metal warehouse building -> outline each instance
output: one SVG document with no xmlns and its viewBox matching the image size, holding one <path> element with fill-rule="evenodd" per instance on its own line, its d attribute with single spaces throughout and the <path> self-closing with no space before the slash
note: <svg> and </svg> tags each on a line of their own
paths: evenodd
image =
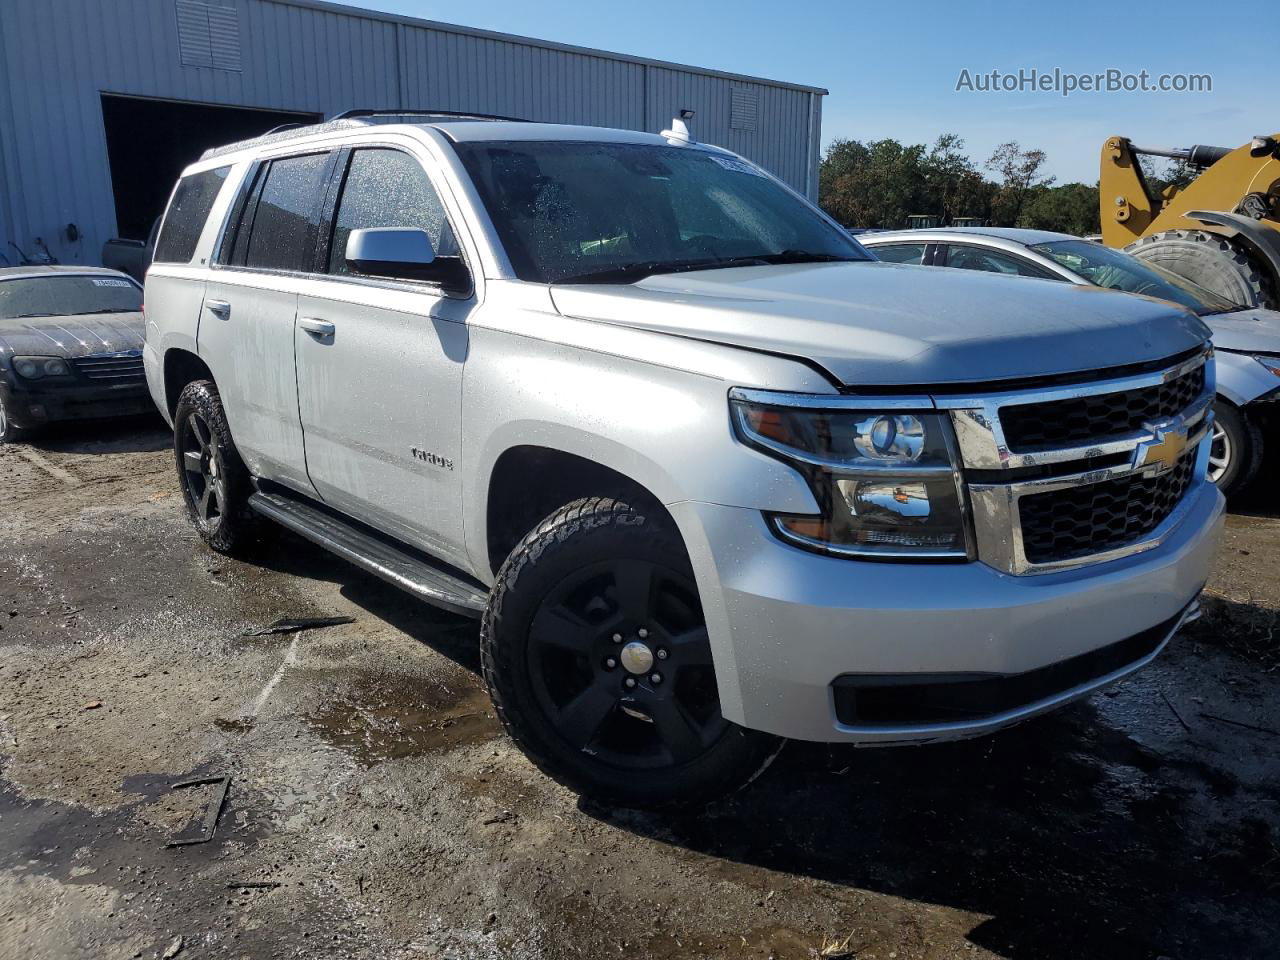
<svg viewBox="0 0 1280 960">
<path fill-rule="evenodd" d="M 659 131 L 679 109 L 695 109 L 694 135 L 746 155 L 811 197 L 816 197 L 822 89 L 385 14 L 311 0 L 0 0 L 0 251 L 13 263 L 19 256 L 11 242 L 34 258 L 47 251 L 64 263 L 97 263 L 105 240 L 112 237 L 145 238 L 179 172 L 207 147 L 254 135 L 284 122 L 307 122 L 356 107 L 471 111 L 526 119 Z"/>
</svg>

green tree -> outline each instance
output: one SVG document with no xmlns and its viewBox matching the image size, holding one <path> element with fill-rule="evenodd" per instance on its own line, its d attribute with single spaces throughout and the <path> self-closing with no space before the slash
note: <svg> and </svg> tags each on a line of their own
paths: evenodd
<svg viewBox="0 0 1280 960">
<path fill-rule="evenodd" d="M 1018 222 L 1018 226 L 1068 233 L 1081 236 L 1100 232 L 1098 187 L 1079 183 L 1071 183 L 1053 187 L 1040 187 L 1033 191 Z"/>
<path fill-rule="evenodd" d="M 835 219 L 848 226 L 900 227 L 905 225 L 908 214 L 918 213 L 927 202 L 923 164 L 926 150 L 923 144 L 904 145 L 893 138 L 865 143 L 854 140 L 837 140 L 830 145 L 820 165 L 819 187 L 821 206 Z"/>
<path fill-rule="evenodd" d="M 973 164 L 964 151 L 965 141 L 956 134 L 948 133 L 939 136 L 922 162 L 928 208 L 916 212 L 931 213 L 940 217 L 943 223 L 949 223 L 957 216 L 981 216 L 971 211 L 974 199 L 974 178 L 981 182 L 981 177 L 974 169 Z"/>
<path fill-rule="evenodd" d="M 993 202 L 992 222 L 1003 227 L 1017 224 L 1027 201 L 1036 187 L 1050 187 L 1056 178 L 1043 174 L 1041 170 L 1047 158 L 1045 152 L 1037 149 L 1023 150 L 1016 140 L 999 145 L 984 166 L 996 175 L 998 190 Z"/>
</svg>

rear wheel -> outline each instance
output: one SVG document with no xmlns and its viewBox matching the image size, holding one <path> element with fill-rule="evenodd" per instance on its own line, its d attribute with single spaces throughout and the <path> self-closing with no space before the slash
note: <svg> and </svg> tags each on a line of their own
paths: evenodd
<svg viewBox="0 0 1280 960">
<path fill-rule="evenodd" d="M 254 541 L 258 523 L 246 504 L 252 488 L 250 476 L 235 447 L 216 386 L 211 381 L 197 381 L 187 385 L 180 395 L 174 417 L 174 445 L 176 469 L 190 520 L 206 543 L 214 550 L 226 554 L 240 554 Z"/>
<path fill-rule="evenodd" d="M 704 803 L 748 783 L 775 756 L 783 741 L 733 725 L 721 715 L 709 639 L 688 559 L 675 531 L 618 500 L 593 497 L 571 503 L 548 517 L 514 550 L 501 569 L 481 629 L 484 674 L 498 712 L 510 735 L 544 772 L 579 793 L 612 805 L 651 807 Z"/>
<path fill-rule="evenodd" d="M 1174 230 L 1143 237 L 1126 247 L 1126 251 L 1138 258 L 1169 270 L 1233 302 L 1246 306 L 1275 307 L 1276 292 L 1269 276 L 1244 249 L 1221 236 L 1203 231 L 1187 230 Z"/>
<path fill-rule="evenodd" d="M 1230 496 L 1246 488 L 1258 471 L 1263 453 L 1261 432 L 1240 413 L 1238 409 L 1226 401 L 1218 400 L 1214 406 L 1214 421 L 1207 475 L 1209 480 L 1218 485 L 1225 495 Z"/>
</svg>

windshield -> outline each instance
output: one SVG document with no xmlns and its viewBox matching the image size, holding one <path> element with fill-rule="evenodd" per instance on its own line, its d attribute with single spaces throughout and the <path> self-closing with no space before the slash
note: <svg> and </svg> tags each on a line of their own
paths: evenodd
<svg viewBox="0 0 1280 960">
<path fill-rule="evenodd" d="M 769 177 L 743 161 L 693 147 L 566 141 L 465 142 L 455 145 L 495 225 L 518 278 L 535 282 L 632 282 L 652 273 L 762 263 L 871 259 L 858 244 Z"/>
<path fill-rule="evenodd" d="M 1085 240 L 1065 240 L 1031 245 L 1029 249 L 1048 257 L 1097 286 L 1150 296 L 1172 301 L 1188 308 L 1201 316 L 1238 310 L 1242 307 L 1166 269 L 1142 261 L 1128 254 Z"/>
<path fill-rule="evenodd" d="M 108 275 L 81 275 L 72 274 L 13 278 L 0 281 L 0 319 L 124 312 L 136 312 L 142 309 L 142 290 L 129 279 Z"/>
</svg>

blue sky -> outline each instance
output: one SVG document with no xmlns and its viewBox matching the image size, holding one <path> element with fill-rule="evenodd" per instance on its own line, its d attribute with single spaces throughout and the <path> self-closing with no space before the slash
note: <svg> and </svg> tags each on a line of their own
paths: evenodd
<svg viewBox="0 0 1280 960">
<path fill-rule="evenodd" d="M 1277 6 L 1263 2 L 1095 2 L 941 2 L 888 3 L 742 1 L 731 3 L 660 0 L 621 4 L 582 0 L 545 3 L 511 0 L 470 0 L 465 4 L 417 0 L 347 0 L 357 6 L 824 87 L 823 143 L 839 137 L 930 142 L 942 131 L 961 134 L 973 159 L 983 161 L 996 144 L 1012 139 L 1048 152 L 1048 170 L 1062 181 L 1096 182 L 1100 146 L 1108 136 L 1121 133 L 1142 144 L 1238 146 L 1255 134 L 1280 131 L 1275 58 L 1268 54 Z M 1210 74 L 1213 91 L 1205 93 L 1007 93 L 955 92 L 961 69 L 976 73 L 1056 68 L 1080 74 L 1116 69 L 1129 72 Z"/>
</svg>

